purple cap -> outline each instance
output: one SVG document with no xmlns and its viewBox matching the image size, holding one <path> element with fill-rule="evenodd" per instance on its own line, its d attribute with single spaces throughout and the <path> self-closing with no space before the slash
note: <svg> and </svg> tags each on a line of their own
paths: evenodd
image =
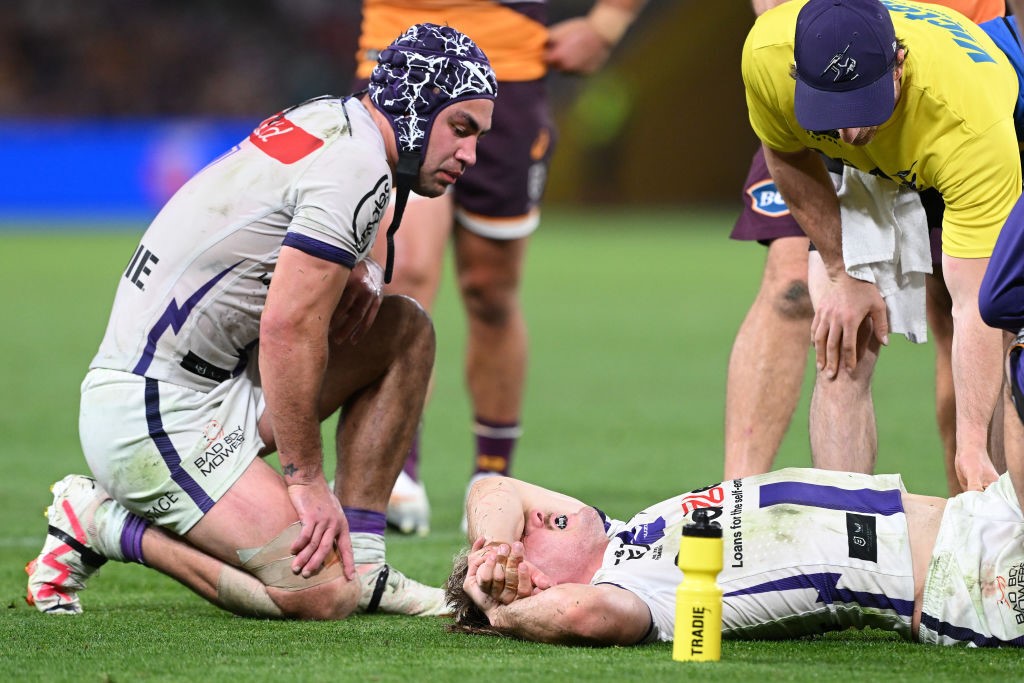
<svg viewBox="0 0 1024 683">
<path fill-rule="evenodd" d="M 891 116 L 895 106 L 894 86 L 891 74 L 895 65 L 897 45 L 893 24 L 888 11 L 878 0 L 810 0 L 799 12 L 796 25 L 794 48 L 796 68 L 795 113 L 798 122 L 804 129 L 812 131 L 874 126 L 882 124 Z"/>
</svg>

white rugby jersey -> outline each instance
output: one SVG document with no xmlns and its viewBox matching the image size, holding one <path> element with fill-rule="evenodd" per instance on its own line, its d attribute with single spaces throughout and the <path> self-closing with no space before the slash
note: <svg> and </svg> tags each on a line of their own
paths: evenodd
<svg viewBox="0 0 1024 683">
<path fill-rule="evenodd" d="M 365 107 L 355 99 L 319 98 L 268 118 L 246 139 L 198 173 L 173 196 L 150 225 L 122 274 L 105 336 L 90 367 L 120 370 L 205 391 L 244 369 L 249 349 L 255 344 L 268 289 L 282 244 L 351 268 L 368 254 L 389 201 L 392 179 L 381 134 Z"/>
<path fill-rule="evenodd" d="M 707 507 L 723 529 L 723 568 L 718 581 L 723 590 L 723 636 L 764 639 L 789 638 L 850 627 L 874 626 L 896 631 L 909 640 L 914 602 L 912 563 L 901 493 L 904 489 L 899 475 L 869 475 L 791 468 L 699 489 L 651 506 L 628 521 L 605 520 L 610 543 L 591 584 L 611 583 L 634 593 L 650 607 L 653 623 L 647 641 L 673 640 L 676 590 L 683 576 L 677 565 L 681 531 L 695 509 Z"/>
</svg>

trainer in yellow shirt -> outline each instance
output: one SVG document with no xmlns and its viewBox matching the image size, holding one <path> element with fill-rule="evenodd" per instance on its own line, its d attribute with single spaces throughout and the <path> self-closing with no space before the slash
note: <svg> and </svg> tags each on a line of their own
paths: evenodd
<svg viewBox="0 0 1024 683">
<path fill-rule="evenodd" d="M 982 323 L 977 306 L 978 288 L 999 230 L 1021 192 L 1021 172 L 1012 114 L 1017 95 L 1017 77 L 1005 56 L 980 28 L 955 11 L 931 5 L 891 0 L 814 0 L 788 2 L 761 16 L 746 39 L 742 68 L 751 125 L 765 144 L 767 166 L 793 214 L 819 251 L 828 275 L 816 293 L 812 333 L 820 372 L 828 379 L 850 384 L 851 397 L 864 394 L 880 343 L 887 343 L 886 307 L 875 285 L 849 277 L 844 266 L 837 194 L 817 152 L 915 189 L 936 188 L 947 205 L 943 222 L 943 273 L 953 301 L 954 327 L 953 375 L 957 415 L 957 470 L 963 485 L 978 489 L 995 479 L 986 444 L 988 426 L 1000 387 L 1001 337 Z"/>
</svg>

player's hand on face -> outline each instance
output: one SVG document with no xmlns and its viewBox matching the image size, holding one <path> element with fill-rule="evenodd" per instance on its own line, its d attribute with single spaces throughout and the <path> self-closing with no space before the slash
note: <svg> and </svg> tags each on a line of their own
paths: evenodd
<svg viewBox="0 0 1024 683">
<path fill-rule="evenodd" d="M 322 477 L 318 477 L 309 482 L 288 484 L 288 493 L 302 526 L 298 537 L 291 547 L 291 552 L 295 554 L 292 564 L 292 571 L 307 578 L 319 570 L 332 551 L 337 547 L 346 577 L 352 580 L 356 577 L 347 521 L 337 498 Z"/>
<path fill-rule="evenodd" d="M 849 277 L 845 273 L 831 280 L 816 307 L 811 332 L 816 354 L 818 371 L 830 379 L 835 378 L 841 367 L 852 373 L 865 350 L 872 332 L 882 345 L 888 344 L 888 318 L 884 301 L 875 285 Z"/>
<path fill-rule="evenodd" d="M 354 343 L 372 326 L 380 307 L 383 296 L 383 269 L 372 258 L 368 257 L 352 269 L 331 322 L 331 336 L 333 340 L 340 342 L 350 341 Z"/>
<path fill-rule="evenodd" d="M 576 17 L 552 25 L 548 32 L 548 40 L 545 51 L 545 61 L 549 67 L 567 73 L 586 75 L 592 74 L 604 65 L 610 54 L 612 46 L 595 31 L 591 23 L 584 17 Z"/>
<path fill-rule="evenodd" d="M 491 607 L 508 604 L 519 598 L 528 597 L 536 592 L 531 579 L 531 572 L 523 560 L 524 548 L 522 542 L 515 542 L 511 544 L 499 543 L 484 545 L 484 539 L 480 538 L 475 542 L 469 557 L 469 569 L 464 587 L 472 599 L 485 611 Z"/>
</svg>

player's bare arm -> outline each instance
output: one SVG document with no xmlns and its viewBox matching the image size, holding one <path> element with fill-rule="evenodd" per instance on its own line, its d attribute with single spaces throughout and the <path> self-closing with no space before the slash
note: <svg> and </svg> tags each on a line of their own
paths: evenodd
<svg viewBox="0 0 1024 683">
<path fill-rule="evenodd" d="M 989 261 L 987 258 L 956 258 L 943 253 L 943 274 L 952 299 L 952 312 L 954 323 L 952 359 L 953 378 L 956 389 L 956 464 L 958 478 L 965 490 L 982 490 L 998 478 L 987 451 L 988 426 L 1000 395 L 1002 364 L 1002 332 L 987 326 L 981 318 L 977 302 L 980 285 Z"/>
<path fill-rule="evenodd" d="M 492 605 L 486 613 L 493 628 L 509 635 L 538 642 L 572 645 L 635 645 L 645 637 L 651 626 L 650 610 L 638 597 L 629 591 L 610 585 L 560 584 L 528 598 L 517 600 L 507 605 Z"/>
<path fill-rule="evenodd" d="M 597 0 L 587 15 L 568 19 L 553 25 L 549 29 L 545 60 L 550 67 L 568 73 L 588 75 L 600 69 L 607 60 L 613 48 L 618 44 L 645 4 L 647 0 Z"/>
<path fill-rule="evenodd" d="M 297 554 L 291 569 L 306 576 L 318 570 L 337 542 L 343 551 L 349 548 L 346 520 L 337 499 L 327 485 L 323 470 L 323 455 L 320 432 L 319 397 L 329 351 L 328 334 L 331 321 L 349 274 L 349 269 L 285 246 L 281 250 L 261 320 L 259 362 L 267 406 L 263 420 L 268 420 L 290 497 L 303 528 L 291 551 Z M 354 570 L 347 560 L 346 574 Z"/>
<path fill-rule="evenodd" d="M 500 543 L 511 543 L 522 538 L 525 527 L 525 517 L 529 510 L 534 509 L 575 511 L 586 505 L 582 502 L 566 495 L 510 477 L 486 477 L 476 482 L 468 494 L 466 507 L 469 540 L 483 539 L 485 545 Z"/>
<path fill-rule="evenodd" d="M 854 279 L 846 273 L 843 258 L 839 203 L 833 184 L 818 154 L 808 149 L 795 152 L 781 152 L 765 146 L 765 156 L 768 167 L 792 214 L 809 237 L 822 257 L 828 273 L 828 288 L 817 303 L 811 332 L 816 353 L 818 371 L 833 379 L 842 366 L 853 372 L 867 342 L 867 335 L 860 335 L 861 328 L 869 318 L 873 333 L 880 343 L 888 344 L 888 321 L 885 303 L 874 284 Z"/>
</svg>

